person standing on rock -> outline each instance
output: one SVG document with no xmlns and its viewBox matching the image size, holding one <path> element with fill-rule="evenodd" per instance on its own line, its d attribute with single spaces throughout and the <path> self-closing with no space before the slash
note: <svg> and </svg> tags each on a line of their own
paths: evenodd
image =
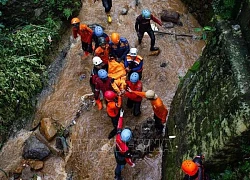
<svg viewBox="0 0 250 180">
<path fill-rule="evenodd" d="M 104 92 L 104 98 L 105 98 L 107 102 L 106 109 L 108 115 L 111 119 L 114 129 L 109 133 L 108 138 L 109 139 L 113 138 L 116 134 L 117 132 L 117 128 L 118 122 L 120 115 L 119 117 L 119 112 L 121 108 L 122 103 L 122 99 L 120 95 L 116 96 L 118 95 L 113 91 L 109 91 L 111 90 Z"/>
<path fill-rule="evenodd" d="M 162 22 L 153 15 L 151 13 L 148 9 L 144 9 L 141 14 L 136 19 L 135 25 L 135 29 L 137 33 L 138 39 L 138 43 L 141 44 L 143 37 L 145 32 L 147 32 L 151 39 L 151 42 L 150 51 L 156 51 L 160 49 L 157 47 L 155 47 L 155 37 L 154 32 L 151 27 L 150 20 L 152 20 L 161 26 L 162 26 Z"/>
<path fill-rule="evenodd" d="M 115 180 L 122 180 L 121 172 L 127 162 L 131 167 L 133 167 L 135 166 L 135 164 L 132 160 L 132 155 L 129 149 L 127 144 L 132 138 L 132 133 L 130 129 L 128 128 L 124 128 L 123 130 L 123 116 L 124 112 L 121 108 L 119 115 L 119 118 L 117 127 L 116 142 L 116 146 L 114 151 L 115 157 L 117 164 L 115 170 Z"/>
<path fill-rule="evenodd" d="M 141 80 L 142 76 L 143 64 L 143 58 L 136 53 L 138 52 L 137 48 L 132 48 L 131 47 L 130 52 L 127 56 L 124 62 L 124 65 L 126 69 L 127 74 L 128 72 L 128 77 L 130 77 L 130 76 L 133 72 L 137 72 L 139 76 L 139 80 Z"/>
<path fill-rule="evenodd" d="M 127 107 L 129 108 L 133 108 L 133 115 L 135 116 L 139 116 L 141 113 L 140 109 L 141 105 L 142 97 L 139 96 L 134 93 L 132 93 L 127 91 L 126 90 L 125 95 L 128 99 L 127 100 Z M 130 80 L 128 80 L 126 81 L 127 87 L 134 91 L 140 91 L 141 93 L 143 86 L 142 88 L 142 83 L 139 79 L 139 74 L 137 72 L 133 72 L 130 76 Z"/>
<path fill-rule="evenodd" d="M 78 35 L 81 37 L 82 47 L 84 54 L 82 57 L 82 59 L 83 59 L 91 53 L 93 52 L 92 45 L 92 36 L 93 32 L 91 28 L 90 28 L 85 24 L 80 24 L 80 19 L 78 18 L 73 18 L 71 21 L 71 23 L 73 27 L 72 29 L 73 33 L 73 38 L 76 39 Z"/>
<path fill-rule="evenodd" d="M 154 113 L 155 127 L 157 129 L 157 133 L 160 134 L 163 132 L 164 125 L 162 124 L 166 123 L 166 120 L 168 113 L 167 107 L 163 104 L 162 100 L 157 96 L 153 90 L 149 90 L 145 92 L 134 91 L 129 88 L 127 88 L 128 91 L 134 93 L 139 96 L 144 97 L 142 98 L 147 98 L 148 101 L 149 99 L 153 108 Z"/>
<path fill-rule="evenodd" d="M 105 8 L 105 12 L 107 16 L 107 22 L 110 23 L 112 22 L 112 18 L 111 17 L 110 12 L 112 5 L 112 0 L 102 0 L 103 7 Z M 99 0 L 94 0 L 94 3 L 97 1 Z"/>
</svg>

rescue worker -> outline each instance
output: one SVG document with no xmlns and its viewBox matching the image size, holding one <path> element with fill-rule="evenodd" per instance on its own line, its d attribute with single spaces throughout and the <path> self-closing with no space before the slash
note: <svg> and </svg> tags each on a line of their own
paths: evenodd
<svg viewBox="0 0 250 180">
<path fill-rule="evenodd" d="M 110 52 L 113 56 L 117 57 L 119 62 L 124 61 L 126 57 L 129 52 L 130 48 L 129 44 L 126 38 L 122 37 L 117 33 L 112 33 L 111 36 L 111 40 L 109 44 L 110 46 Z"/>
<path fill-rule="evenodd" d="M 141 44 L 143 37 L 145 32 L 147 32 L 150 38 L 151 38 L 151 42 L 150 51 L 155 51 L 159 49 L 158 47 L 155 47 L 155 37 L 154 32 L 151 27 L 150 20 L 152 20 L 161 26 L 162 26 L 162 22 L 154 16 L 151 13 L 148 9 L 144 9 L 141 14 L 136 19 L 135 25 L 135 29 L 137 33 L 138 39 L 138 43 Z"/>
<path fill-rule="evenodd" d="M 93 57 L 92 61 L 94 66 L 91 72 L 90 77 L 90 84 L 93 94 L 95 91 L 95 81 L 98 76 L 98 71 L 101 69 L 105 69 L 107 72 L 107 65 L 104 64 L 100 57 L 96 56 L 94 57 Z"/>
<path fill-rule="evenodd" d="M 112 0 L 102 0 L 103 7 L 105 8 L 105 12 L 107 16 L 107 22 L 110 23 L 112 22 L 112 18 L 111 17 L 110 12 L 112 5 Z M 94 0 L 94 3 L 97 1 L 99 0 Z"/>
<path fill-rule="evenodd" d="M 145 92 L 134 91 L 129 88 L 126 89 L 130 92 L 132 92 L 144 98 L 147 98 L 148 101 L 149 99 L 153 108 L 154 113 L 155 127 L 157 130 L 158 134 L 161 134 L 163 131 L 164 125 L 162 124 L 166 123 L 166 118 L 168 114 L 168 111 L 166 107 L 163 103 L 161 99 L 157 96 L 153 90 L 149 90 Z"/>
<path fill-rule="evenodd" d="M 125 94 L 125 95 L 128 99 L 127 100 L 127 107 L 129 108 L 133 108 L 133 115 L 135 116 L 139 116 L 141 113 L 140 109 L 141 105 L 142 97 L 130 92 L 126 91 Z M 139 74 L 137 72 L 133 72 L 130 76 L 130 80 L 128 82 L 128 80 L 126 81 L 127 87 L 134 91 L 140 91 L 141 93 L 143 86 L 142 88 L 142 83 L 139 79 Z"/>
<path fill-rule="evenodd" d="M 107 65 L 108 67 L 109 55 L 109 45 L 106 41 L 104 37 L 100 37 L 98 38 L 99 42 L 99 47 L 96 48 L 98 49 L 96 49 L 94 54 L 96 55 L 94 56 L 98 56 L 102 59 L 103 63 Z"/>
<path fill-rule="evenodd" d="M 95 82 L 95 91 L 94 95 L 95 101 L 98 106 L 98 109 L 101 110 L 103 106 L 102 105 L 101 99 L 100 95 L 101 96 L 102 94 L 103 96 L 106 91 L 110 91 L 110 90 L 112 91 L 113 89 L 111 85 L 111 78 L 108 77 L 108 74 L 106 70 L 102 69 L 101 68 L 98 72 L 98 77 L 96 77 Z M 99 94 L 102 93 L 101 95 Z"/>
<path fill-rule="evenodd" d="M 110 55 L 108 65 L 108 75 L 111 79 L 112 77 L 112 86 L 115 91 L 116 91 L 118 95 L 121 95 L 125 93 L 126 83 L 126 71 L 123 63 L 119 62 L 115 56 Z"/>
<path fill-rule="evenodd" d="M 121 108 L 122 100 L 121 96 L 118 95 L 118 98 L 116 93 L 110 90 L 109 90 L 104 93 L 104 96 L 107 102 L 106 109 L 108 115 L 111 119 L 114 129 L 109 133 L 108 138 L 109 139 L 110 139 L 115 136 L 117 132 L 117 128 L 118 122 L 120 116 L 119 112 Z"/>
<path fill-rule="evenodd" d="M 202 163 L 203 159 L 204 161 L 204 156 L 200 155 L 198 156 L 197 156 L 192 160 L 187 160 L 183 161 L 182 165 L 181 166 L 182 169 L 185 174 L 184 180 L 210 180 L 210 176 L 209 175 L 205 170 L 204 165 Z"/>
<path fill-rule="evenodd" d="M 107 43 L 109 43 L 110 40 L 108 35 L 105 33 L 104 32 L 102 27 L 100 26 L 95 26 L 94 31 L 92 37 L 92 39 L 95 43 L 95 47 L 94 49 L 98 48 L 100 44 L 99 43 L 99 38 L 102 37 L 104 38 Z"/>
<path fill-rule="evenodd" d="M 141 56 L 137 55 L 138 50 L 136 49 L 138 48 L 132 48 L 131 47 L 130 52 L 127 56 L 124 62 L 124 65 L 126 69 L 127 74 L 128 72 L 128 77 L 130 77 L 130 76 L 133 72 L 137 72 L 139 75 L 139 79 L 140 81 L 142 77 L 143 63 L 143 58 Z"/>
<path fill-rule="evenodd" d="M 87 56 L 93 52 L 92 45 L 92 36 L 93 32 L 91 28 L 90 28 L 85 24 L 80 24 L 80 19 L 78 18 L 73 18 L 71 21 L 73 28 L 72 30 L 74 39 L 76 39 L 78 35 L 81 37 L 82 47 L 83 51 L 86 57 Z M 84 59 L 84 55 L 83 54 L 82 59 Z"/>
<path fill-rule="evenodd" d="M 127 144 L 132 138 L 132 133 L 130 129 L 126 128 L 122 129 L 123 127 L 123 116 L 124 112 L 121 108 L 119 116 L 120 115 L 117 128 L 116 143 L 115 151 L 114 152 L 117 165 L 115 169 L 115 179 L 118 180 L 122 180 L 121 173 L 121 172 L 127 162 L 133 168 L 135 165 L 131 158 L 132 158 L 132 154 L 131 154 Z"/>
</svg>

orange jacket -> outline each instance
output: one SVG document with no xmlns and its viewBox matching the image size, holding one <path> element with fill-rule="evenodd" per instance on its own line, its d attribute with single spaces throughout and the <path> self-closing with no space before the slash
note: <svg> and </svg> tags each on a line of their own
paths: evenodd
<svg viewBox="0 0 250 180">
<path fill-rule="evenodd" d="M 73 37 L 76 38 L 77 38 L 77 34 L 80 35 L 81 39 L 81 41 L 86 43 L 91 44 L 92 42 L 92 36 L 93 32 L 92 29 L 91 29 L 84 24 L 80 24 L 80 27 L 79 28 L 73 27 L 72 32 L 73 30 Z"/>
<path fill-rule="evenodd" d="M 142 88 L 142 83 L 139 79 L 136 83 L 132 83 L 132 82 L 127 80 L 126 82 L 127 86 L 128 87 L 133 91 L 140 91 L 141 93 L 143 86 Z M 142 101 L 142 97 L 137 95 L 138 94 L 134 94 L 136 93 L 126 91 L 125 94 L 125 96 L 132 100 L 137 102 L 141 102 Z"/>
<path fill-rule="evenodd" d="M 120 78 L 124 76 L 126 76 L 126 71 L 123 63 L 121 61 L 120 63 L 118 62 L 114 59 L 110 59 L 108 63 L 108 76 L 114 79 L 116 79 Z"/>
<path fill-rule="evenodd" d="M 122 101 L 122 100 L 121 96 L 118 96 L 118 100 L 117 104 L 115 101 L 109 101 L 107 104 L 107 110 L 106 108 L 107 114 L 111 117 L 116 117 L 118 114 L 121 107 Z"/>
<path fill-rule="evenodd" d="M 157 117 L 161 119 L 162 123 L 165 123 L 166 122 L 166 118 L 168 114 L 168 112 L 167 107 L 163 104 L 162 100 L 158 97 L 156 99 L 150 100 L 151 104 L 153 108 L 154 113 Z M 146 92 L 132 91 L 134 93 L 144 98 L 146 98 Z"/>
<path fill-rule="evenodd" d="M 102 60 L 104 64 L 108 64 L 109 58 L 109 45 L 107 44 L 104 50 L 103 48 L 99 46 L 95 51 L 95 55 L 100 57 Z"/>
</svg>

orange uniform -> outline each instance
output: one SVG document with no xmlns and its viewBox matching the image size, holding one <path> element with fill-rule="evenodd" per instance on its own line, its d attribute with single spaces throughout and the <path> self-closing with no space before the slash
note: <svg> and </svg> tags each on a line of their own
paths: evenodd
<svg viewBox="0 0 250 180">
<path fill-rule="evenodd" d="M 77 34 L 80 35 L 81 39 L 81 41 L 87 43 L 87 44 L 91 44 L 92 42 L 92 36 L 93 32 L 92 29 L 91 29 L 84 24 L 80 24 L 80 27 L 79 28 L 73 27 L 72 32 L 73 30 L 73 37 L 76 38 L 77 38 Z"/>
<path fill-rule="evenodd" d="M 109 58 L 109 45 L 107 44 L 104 50 L 100 45 L 95 51 L 95 55 L 100 57 L 102 60 L 104 64 L 108 64 Z"/>
<path fill-rule="evenodd" d="M 168 112 L 167 107 L 163 104 L 162 100 L 158 97 L 156 99 L 152 99 L 152 101 L 150 98 L 150 101 L 153 108 L 154 113 L 157 117 L 161 119 L 162 124 L 164 124 L 166 122 L 166 118 L 168 114 Z M 132 92 L 144 98 L 146 98 L 145 92 L 133 91 Z"/>
<path fill-rule="evenodd" d="M 117 104 L 115 101 L 109 101 L 107 104 L 107 113 L 109 116 L 114 118 L 115 117 L 119 114 L 120 108 L 121 108 L 122 100 L 121 96 L 118 96 L 118 100 Z"/>
</svg>

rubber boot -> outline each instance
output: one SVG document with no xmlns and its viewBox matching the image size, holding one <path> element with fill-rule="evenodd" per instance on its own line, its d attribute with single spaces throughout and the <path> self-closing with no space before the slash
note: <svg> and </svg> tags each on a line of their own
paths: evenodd
<svg viewBox="0 0 250 180">
<path fill-rule="evenodd" d="M 110 14 L 107 14 L 107 22 L 110 23 L 112 22 L 112 19 Z"/>
<path fill-rule="evenodd" d="M 150 51 L 156 51 L 160 49 L 157 47 L 152 47 L 151 46 Z"/>
<path fill-rule="evenodd" d="M 97 98 L 96 103 L 98 107 L 98 110 L 101 110 L 102 108 L 102 103 L 99 98 L 98 100 Z"/>
</svg>

